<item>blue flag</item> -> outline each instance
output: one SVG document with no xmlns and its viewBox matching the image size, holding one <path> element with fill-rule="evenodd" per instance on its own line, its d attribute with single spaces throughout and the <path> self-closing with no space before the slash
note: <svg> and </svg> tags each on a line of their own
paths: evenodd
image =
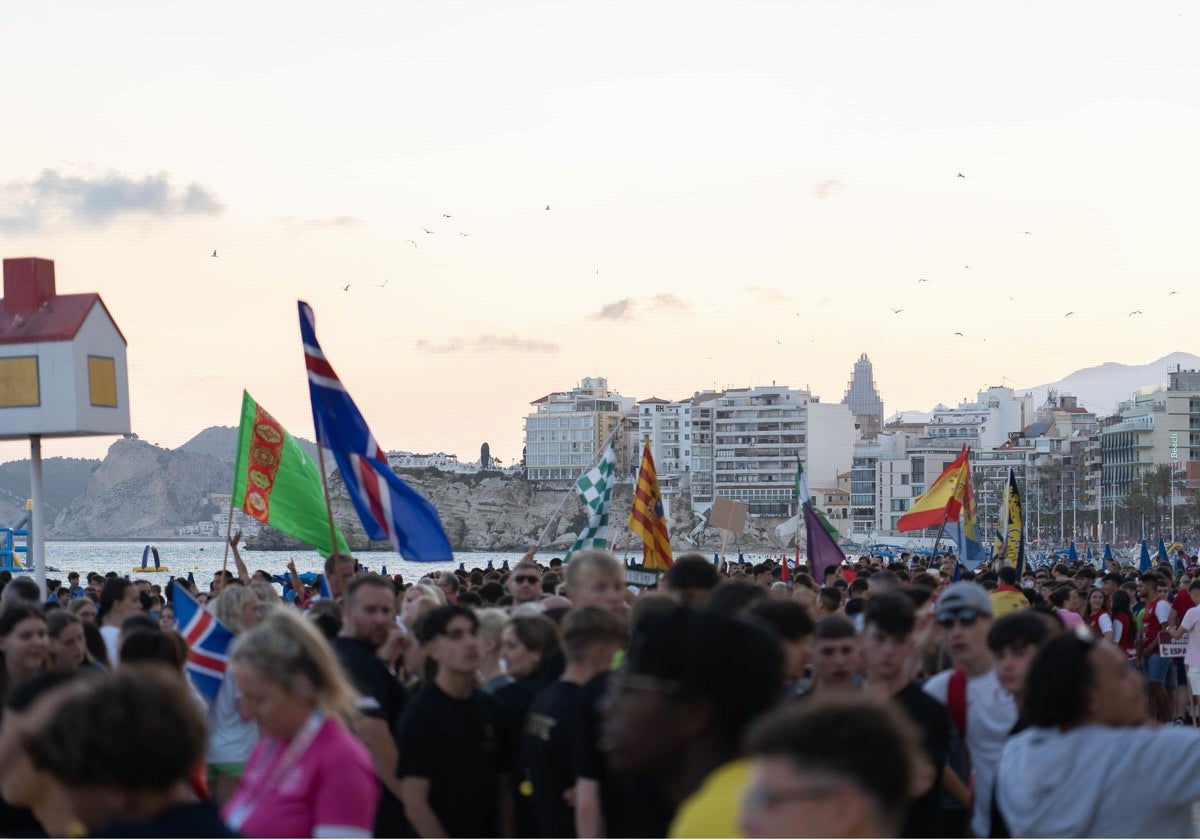
<svg viewBox="0 0 1200 840">
<path fill-rule="evenodd" d="M 214 702 L 228 667 L 228 652 L 234 640 L 233 633 L 198 603 L 183 586 L 175 586 L 173 600 L 177 624 L 188 645 L 186 672 L 198 691 L 206 697 L 210 703 Z"/>
<path fill-rule="evenodd" d="M 1078 561 L 1079 557 L 1073 541 L 1071 541 L 1068 547 L 1067 562 L 1072 563 Z"/>
<path fill-rule="evenodd" d="M 1105 543 L 1103 556 L 1102 560 L 1106 563 L 1114 558 L 1113 556 L 1110 544 Z"/>
<path fill-rule="evenodd" d="M 1143 573 L 1149 571 L 1151 564 L 1151 558 L 1147 541 L 1143 538 L 1141 545 L 1141 552 L 1139 566 L 1139 571 Z"/>
<path fill-rule="evenodd" d="M 1166 547 L 1164 538 L 1160 536 L 1156 558 L 1166 562 L 1170 562 L 1170 560 Z"/>
<path fill-rule="evenodd" d="M 322 574 L 319 579 L 319 597 L 322 599 L 331 599 L 334 597 L 330 587 L 327 575 Z"/>
<path fill-rule="evenodd" d="M 392 471 L 385 454 L 374 438 L 357 407 L 324 355 L 316 338 L 314 312 L 301 300 L 298 307 L 317 443 L 333 453 L 356 511 L 369 538 L 375 540 L 388 539 L 405 559 L 421 562 L 442 562 L 452 560 L 452 550 L 435 508 Z"/>
</svg>

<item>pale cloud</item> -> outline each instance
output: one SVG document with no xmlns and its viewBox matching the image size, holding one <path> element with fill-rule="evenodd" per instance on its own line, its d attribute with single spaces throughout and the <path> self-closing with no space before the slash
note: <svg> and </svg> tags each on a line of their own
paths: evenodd
<svg viewBox="0 0 1200 840">
<path fill-rule="evenodd" d="M 590 316 L 591 320 L 631 321 L 636 320 L 637 313 L 676 312 L 688 311 L 690 307 L 688 303 L 672 294 L 662 293 L 643 299 L 625 298 L 603 306 L 598 312 Z"/>
<path fill-rule="evenodd" d="M 302 218 L 286 216 L 280 218 L 279 223 L 290 232 L 307 232 L 327 230 L 341 230 L 348 231 L 367 227 L 368 223 L 359 217 L 348 215 L 326 218 Z"/>
<path fill-rule="evenodd" d="M 761 302 L 766 303 L 783 303 L 795 301 L 793 297 L 785 292 L 775 287 L 765 286 L 760 286 L 755 284 L 751 284 L 746 287 L 746 292 Z"/>
<path fill-rule="evenodd" d="M 48 168 L 32 180 L 13 180 L 0 185 L 0 194 L 8 210 L 0 218 L 0 230 L 11 232 L 34 232 L 42 229 L 51 221 L 58 218 L 94 226 L 101 226 L 127 215 L 142 214 L 159 217 L 190 215 L 218 215 L 225 207 L 213 192 L 195 182 L 182 189 L 173 188 L 168 174 L 160 173 L 137 179 L 116 173 L 89 176 L 65 175 Z"/>
<path fill-rule="evenodd" d="M 822 201 L 828 200 L 836 197 L 846 191 L 847 187 L 843 182 L 835 178 L 826 178 L 818 181 L 814 184 L 812 189 L 814 197 Z"/>
<path fill-rule="evenodd" d="M 420 352 L 439 354 L 509 352 L 536 354 L 551 354 L 559 352 L 559 347 L 556 343 L 522 339 L 514 334 L 500 335 L 484 334 L 471 342 L 452 341 L 440 344 L 421 339 L 416 342 L 416 349 Z"/>
</svg>

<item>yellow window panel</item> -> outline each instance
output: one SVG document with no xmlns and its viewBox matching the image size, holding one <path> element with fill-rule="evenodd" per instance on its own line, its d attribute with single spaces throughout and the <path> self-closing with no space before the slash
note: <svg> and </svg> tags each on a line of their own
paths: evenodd
<svg viewBox="0 0 1200 840">
<path fill-rule="evenodd" d="M 40 405 L 40 394 L 38 374 L 38 359 L 35 355 L 23 357 L 0 358 L 0 408 L 35 407 Z"/>
<path fill-rule="evenodd" d="M 88 356 L 88 368 L 90 395 L 90 401 L 93 406 L 114 408 L 118 407 L 115 371 L 115 362 L 113 358 Z"/>
</svg>

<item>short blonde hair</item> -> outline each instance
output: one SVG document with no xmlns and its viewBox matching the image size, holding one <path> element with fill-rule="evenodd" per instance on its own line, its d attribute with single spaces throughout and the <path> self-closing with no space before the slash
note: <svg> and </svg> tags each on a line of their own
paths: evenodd
<svg viewBox="0 0 1200 840">
<path fill-rule="evenodd" d="M 590 569 L 594 569 L 624 584 L 624 569 L 620 561 L 611 552 L 598 550 L 589 550 L 574 554 L 566 564 L 566 583 L 568 592 L 576 597 L 582 588 L 584 575 Z"/>
<path fill-rule="evenodd" d="M 485 641 L 498 641 L 508 620 L 508 616 L 503 608 L 491 607 L 477 610 L 476 615 L 479 621 L 479 634 L 481 639 Z"/>
<path fill-rule="evenodd" d="M 257 593 L 249 587 L 242 585 L 226 586 L 220 594 L 206 605 L 206 609 L 220 622 L 224 625 L 236 636 L 240 635 L 247 630 L 242 621 L 242 611 L 246 605 Z"/>
</svg>

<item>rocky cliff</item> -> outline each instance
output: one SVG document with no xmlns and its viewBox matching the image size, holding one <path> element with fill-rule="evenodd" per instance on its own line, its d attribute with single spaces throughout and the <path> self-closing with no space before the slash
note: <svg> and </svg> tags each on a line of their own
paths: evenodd
<svg viewBox="0 0 1200 840">
<path fill-rule="evenodd" d="M 82 492 L 53 517 L 48 537 L 61 540 L 162 540 L 176 537 L 178 528 L 223 513 L 209 502 L 210 494 L 228 494 L 232 483 L 232 465 L 225 459 L 189 446 L 170 451 L 137 439 L 115 441 L 101 463 L 91 474 Z M 428 469 L 399 469 L 403 479 L 436 507 L 455 551 L 522 551 L 535 543 L 567 494 L 566 488 L 545 486 L 494 471 L 465 474 Z M 693 548 L 707 552 L 721 550 L 724 532 L 704 527 L 685 501 L 671 504 L 670 534 L 677 552 Z M 334 473 L 329 484 L 334 518 L 354 550 L 388 547 L 387 543 L 368 542 L 338 473 Z M 581 502 L 572 494 L 567 500 L 543 546 L 561 551 L 570 547 L 588 517 Z M 624 484 L 615 488 L 610 519 L 610 537 L 619 551 L 639 552 L 641 543 L 624 528 L 632 503 L 632 485 Z M 782 548 L 772 535 L 777 519 L 752 520 L 746 535 L 728 538 L 727 550 L 773 551 Z M 265 527 L 260 535 L 247 541 L 252 548 L 294 550 L 301 544 L 275 530 Z"/>
</svg>

